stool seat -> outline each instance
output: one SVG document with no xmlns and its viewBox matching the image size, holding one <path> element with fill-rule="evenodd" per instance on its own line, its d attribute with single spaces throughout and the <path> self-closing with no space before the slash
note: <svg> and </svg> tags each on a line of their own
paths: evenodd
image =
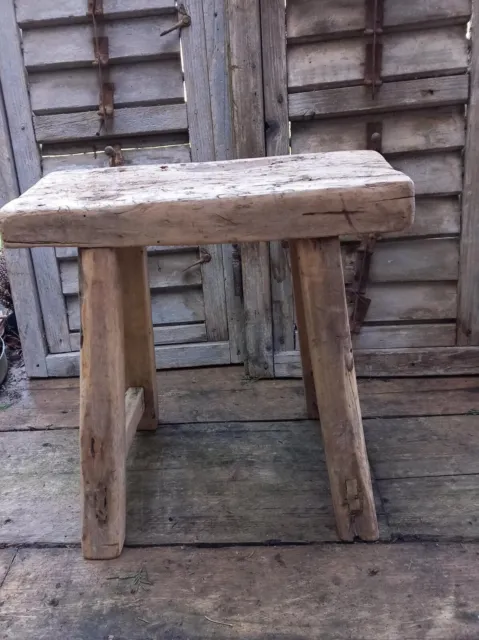
<svg viewBox="0 0 479 640">
<path fill-rule="evenodd" d="M 81 295 L 80 438 L 82 521 L 82 548 L 85 558 L 104 559 L 117 557 L 123 548 L 126 526 L 126 456 L 137 429 L 156 429 L 159 418 L 146 245 L 190 245 L 278 240 L 288 240 L 308 417 L 320 420 L 338 536 L 343 541 L 378 539 L 378 525 L 361 418 L 347 308 L 339 236 L 400 231 L 412 224 L 414 209 L 414 187 L 411 179 L 396 171 L 375 151 L 357 151 L 177 165 L 127 167 L 52 173 L 0 211 L 0 225 L 5 247 L 79 246 Z"/>
<path fill-rule="evenodd" d="M 3 208 L 0 219 L 4 244 L 8 247 L 51 246 L 108 247 L 160 245 L 189 245 L 246 242 L 399 231 L 409 226 L 412 222 L 414 186 L 409 178 L 391 167 L 381 155 L 373 151 L 352 151 L 264 158 L 245 160 L 168 165 L 136 166 L 76 171 L 60 171 L 49 174 L 20 197 Z"/>
</svg>

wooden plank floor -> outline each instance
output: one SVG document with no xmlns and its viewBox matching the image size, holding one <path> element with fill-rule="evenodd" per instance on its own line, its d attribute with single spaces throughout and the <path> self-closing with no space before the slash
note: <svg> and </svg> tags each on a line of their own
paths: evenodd
<svg viewBox="0 0 479 640">
<path fill-rule="evenodd" d="M 120 559 L 106 563 L 85 563 L 79 550 L 78 380 L 21 381 L 15 391 L 0 399 L 0 627 L 0 639 L 129 640 L 223 638 L 278 640 L 479 639 L 479 379 L 467 378 L 361 380 L 360 394 L 383 542 L 375 545 L 340 545 L 336 541 L 319 425 L 305 419 L 300 380 L 252 381 L 245 379 L 241 367 L 159 373 L 162 426 L 154 433 L 137 434 L 128 464 L 127 550 Z"/>
</svg>

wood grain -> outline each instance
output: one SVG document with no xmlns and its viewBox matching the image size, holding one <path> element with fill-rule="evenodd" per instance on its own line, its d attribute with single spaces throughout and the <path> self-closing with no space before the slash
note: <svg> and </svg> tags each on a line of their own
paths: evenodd
<svg viewBox="0 0 479 640">
<path fill-rule="evenodd" d="M 159 33 L 175 24 L 176 20 L 175 15 L 163 15 L 165 16 L 109 21 L 105 22 L 105 36 L 109 38 L 109 58 L 112 63 L 143 61 L 174 57 L 179 58 L 179 40 L 177 31 L 160 38 Z M 23 39 L 25 66 L 30 71 L 60 68 L 91 67 L 93 56 L 91 41 L 91 25 L 87 24 L 59 26 L 26 30 Z"/>
<path fill-rule="evenodd" d="M 165 147 L 129 149 L 122 150 L 122 154 L 126 165 L 155 164 L 188 163 L 191 159 L 189 145 L 175 145 L 173 146 Z M 106 168 L 110 166 L 110 158 L 102 151 L 75 154 L 43 156 L 42 159 L 43 175 L 59 170 L 72 170 L 96 168 Z"/>
<path fill-rule="evenodd" d="M 63 246 L 135 246 L 238 242 L 331 235 L 335 233 L 402 230 L 413 220 L 413 185 L 409 178 L 393 170 L 379 154 L 369 151 L 355 151 L 242 160 L 225 163 L 193 163 L 182 165 L 149 166 L 91 170 L 88 174 L 72 171 L 51 173 L 19 199 L 5 206 L 1 213 L 2 231 L 6 246 L 50 245 Z M 188 190 L 177 187 L 186 181 L 189 186 Z M 68 211 L 68 226 L 61 223 Z M 269 279 L 269 268 L 261 277 Z M 451 161 L 445 165 L 451 169 L 455 163 Z"/>
<path fill-rule="evenodd" d="M 233 146 L 234 158 L 254 158 L 266 155 L 264 115 L 262 53 L 260 0 L 226 0 L 227 46 L 227 59 L 230 87 L 230 100 Z M 269 246 L 264 243 L 257 244 L 243 244 L 241 248 L 241 259 L 243 287 L 245 354 L 245 366 L 247 374 L 256 378 L 274 377 L 272 353 L 273 337 Z M 237 238 L 243 242 L 258 240 L 275 240 L 280 238 L 261 238 Z"/>
<path fill-rule="evenodd" d="M 266 154 L 270 156 L 287 155 L 290 151 L 290 136 L 288 114 L 285 14 L 285 5 L 271 0 L 260 0 L 261 18 L 261 36 L 262 51 Z M 270 247 L 271 296 L 273 330 L 273 351 L 290 350 L 294 342 L 294 308 L 288 250 L 281 242 L 271 242 Z"/>
<path fill-rule="evenodd" d="M 468 47 L 465 28 L 461 26 L 440 29 L 388 34 L 384 36 L 382 75 L 383 80 L 394 80 L 441 75 L 452 75 L 466 72 L 468 60 Z M 361 83 L 364 76 L 365 48 L 361 38 L 343 40 L 335 40 L 318 43 L 293 45 L 288 48 L 288 87 L 290 92 L 306 91 L 329 86 Z"/>
<path fill-rule="evenodd" d="M 294 41 L 343 35 L 354 35 L 365 30 L 365 11 L 364 4 L 358 3 L 353 0 L 343 0 L 340 4 L 334 0 L 325 0 L 320 12 L 314 0 L 292 0 L 288 2 L 287 15 L 287 21 L 288 41 Z M 386 0 L 384 4 L 384 25 L 385 29 L 415 27 L 422 25 L 429 27 L 439 24 L 465 24 L 469 19 L 471 12 L 470 2 L 466 0 L 427 0 L 419 3 L 414 0 L 405 0 L 399 4 L 392 0 Z"/>
<path fill-rule="evenodd" d="M 299 330 L 306 333 L 315 388 L 337 529 L 340 540 L 352 541 L 357 537 L 363 540 L 373 541 L 378 539 L 379 534 L 359 403 L 342 269 L 339 238 L 328 238 L 323 240 L 303 240 L 295 242 L 304 316 L 298 315 Z M 303 369 L 307 369 L 309 382 L 309 362 L 302 349 Z"/>
<path fill-rule="evenodd" d="M 174 105 L 164 105 L 156 107 L 134 107 L 115 110 L 115 118 L 107 135 L 111 136 L 139 135 L 154 133 L 182 132 L 187 130 L 186 107 L 183 103 Z M 93 139 L 97 142 L 103 138 L 98 136 L 99 124 L 98 114 L 93 111 L 34 116 L 35 131 L 37 142 L 60 142 L 83 139 Z"/>
<path fill-rule="evenodd" d="M 80 442 L 82 525 L 82 552 L 86 559 L 105 559 L 117 557 L 122 551 L 125 536 L 126 500 L 125 387 L 125 362 L 121 275 L 116 251 L 111 249 L 84 249 L 80 254 L 82 293 L 82 335 L 80 393 Z"/>
<path fill-rule="evenodd" d="M 475 347 L 464 347 L 426 348 L 422 347 L 409 349 L 359 349 L 354 351 L 357 375 L 367 377 L 408 376 L 414 377 L 431 376 L 479 375 L 479 349 Z M 299 351 L 275 353 L 275 372 L 278 377 L 301 377 L 302 371 Z"/>
<path fill-rule="evenodd" d="M 143 393 L 142 404 L 143 409 L 137 424 L 139 430 L 155 430 L 159 420 L 158 397 L 156 382 L 156 370 L 151 311 L 151 301 L 146 252 L 146 248 L 124 248 L 116 251 L 116 255 L 118 264 L 123 308 L 125 388 L 141 388 Z M 129 447 L 129 429 L 127 421 L 127 435 L 126 452 Z"/>
<path fill-rule="evenodd" d="M 188 127 L 191 149 L 191 157 L 194 162 L 211 161 L 216 159 L 215 140 L 211 100 L 204 12 L 203 2 L 188 1 L 185 8 L 191 19 L 191 26 L 182 32 L 181 37 L 186 90 L 187 94 Z M 204 254 L 210 257 L 209 261 L 201 264 L 204 297 L 205 319 L 208 341 L 223 341 L 229 339 L 224 278 L 223 252 L 221 246 L 207 245 L 203 247 Z"/>
<path fill-rule="evenodd" d="M 57 24 L 88 21 L 85 10 L 74 0 L 63 0 L 60 5 L 53 0 L 43 0 L 40 4 L 32 3 L 28 0 L 16 0 L 17 19 L 20 26 L 27 29 L 43 24 Z M 108 19 L 127 17 L 132 18 L 139 15 L 152 15 L 166 13 L 174 13 L 175 5 L 172 0 L 104 0 L 104 14 Z"/>
<path fill-rule="evenodd" d="M 144 388 L 137 388 L 129 387 L 125 394 L 125 444 L 126 454 L 129 451 L 135 435 L 138 428 L 144 415 L 145 410 L 144 393 Z"/>
<path fill-rule="evenodd" d="M 115 108 L 134 106 L 144 106 L 184 102 L 184 93 L 180 59 L 111 66 L 110 77 L 115 87 L 114 94 Z M 72 111 L 84 111 L 98 108 L 98 73 L 95 68 L 47 71 L 29 74 L 29 86 L 32 109 L 36 114 L 57 113 Z"/>
<path fill-rule="evenodd" d="M 164 253 L 149 256 L 147 262 L 148 281 L 152 289 L 162 289 L 174 287 L 195 286 L 202 284 L 200 266 L 192 267 L 199 260 L 198 250 L 190 250 L 184 252 Z M 78 264 L 76 260 L 60 260 L 59 264 L 63 293 L 67 295 L 78 294 Z"/>
<path fill-rule="evenodd" d="M 228 342 L 201 342 L 203 343 L 187 344 L 163 345 L 155 347 L 156 369 L 173 369 L 193 367 L 204 367 L 230 364 L 229 346 Z M 79 353 L 54 354 L 48 355 L 46 361 L 48 376 L 55 377 L 78 377 L 80 370 L 80 364 Z"/>
<path fill-rule="evenodd" d="M 311 119 L 317 117 L 348 115 L 356 115 L 366 113 L 379 113 L 385 111 L 396 111 L 400 109 L 404 109 L 461 104 L 465 104 L 468 99 L 468 78 L 466 74 L 456 76 L 420 79 L 414 80 L 388 82 L 383 85 L 375 100 L 371 101 L 370 92 L 366 86 L 356 86 L 327 89 L 290 94 L 289 99 L 289 113 L 291 120 Z"/>
<path fill-rule="evenodd" d="M 478 87 L 479 77 L 479 47 L 477 41 L 479 34 L 479 23 L 477 2 L 475 2 L 471 37 L 472 48 L 471 52 L 470 69 L 471 92 L 468 106 L 467 139 L 465 154 L 464 182 L 461 243 L 461 254 L 458 307 L 457 338 L 459 345 L 479 345 L 479 294 L 478 290 L 479 274 L 479 263 L 478 259 L 479 243 L 479 226 L 478 215 L 479 187 L 477 183 L 477 150 L 479 135 L 479 91 Z"/>
<path fill-rule="evenodd" d="M 61 640 L 65 628 L 85 640 L 99 637 L 106 632 L 115 637 L 142 640 L 149 636 L 225 639 L 241 638 L 309 638 L 319 628 L 326 639 L 345 640 L 352 638 L 373 638 L 377 640 L 414 640 L 454 638 L 472 640 L 477 632 L 475 616 L 478 584 L 476 544 L 438 544 L 413 542 L 405 545 L 325 545 L 285 548 L 222 549 L 172 548 L 127 549 L 118 562 L 84 563 L 75 549 L 23 549 L 19 551 L 3 589 L 4 611 L 12 636 L 28 640 Z M 141 567 L 145 568 L 151 587 L 132 598 L 132 579 L 119 579 L 136 575 Z M 164 585 L 168 583 L 168 608 L 157 608 L 164 598 Z M 58 599 L 54 614 L 44 601 L 51 597 Z"/>
<path fill-rule="evenodd" d="M 289 248 L 291 267 L 291 276 L 293 289 L 294 301 L 298 329 L 297 334 L 301 359 L 302 375 L 306 405 L 306 410 L 308 418 L 313 419 L 319 419 L 319 415 L 317 398 L 317 394 L 312 363 L 312 352 L 310 348 L 307 323 L 305 314 L 304 301 L 301 282 L 301 272 L 299 260 L 299 245 L 297 241 L 290 241 Z M 275 350 L 275 355 L 277 351 L 287 351 L 287 349 Z"/>
<path fill-rule="evenodd" d="M 204 321 L 204 308 L 202 290 L 198 286 L 197 288 L 173 289 L 154 291 L 151 297 L 151 311 L 153 324 L 158 325 L 162 325 L 184 323 L 195 323 Z M 79 300 L 77 296 L 67 296 L 66 301 L 68 313 L 69 326 L 72 331 L 80 330 L 80 315 Z"/>
<path fill-rule="evenodd" d="M 22 344 L 27 374 L 31 376 L 46 376 L 45 358 L 47 353 L 47 345 L 42 317 L 42 312 L 46 311 L 51 322 L 50 309 L 60 310 L 62 302 L 58 297 L 59 274 L 57 267 L 47 275 L 43 269 L 45 265 L 52 262 L 52 249 L 45 248 L 38 251 L 6 252 L 6 259 L 13 299 L 17 316 L 18 329 Z M 13 158 L 15 163 L 18 188 L 20 192 L 24 192 L 41 177 L 40 157 L 34 134 L 19 31 L 16 20 L 13 0 L 1 0 L 0 11 L 2 18 L 0 22 L 0 41 L 10 54 L 0 56 L 0 86 L 3 96 L 2 106 L 5 110 L 5 117 L 8 121 L 10 139 L 14 141 L 12 148 Z M 43 283 L 50 284 L 39 293 L 34 269 L 34 262 Z M 16 186 L 9 177 L 9 199 L 18 195 Z M 47 330 L 47 334 L 55 345 L 55 336 L 51 334 L 51 323 Z M 63 326 L 64 317 L 55 317 L 54 321 Z"/>
<path fill-rule="evenodd" d="M 382 114 L 373 119 L 374 122 L 382 122 L 382 153 L 386 155 L 397 153 L 461 149 L 465 143 L 465 110 L 462 105 L 431 110 L 409 111 L 392 114 Z M 291 153 L 306 153 L 361 149 L 367 148 L 367 123 L 372 122 L 370 115 L 336 119 L 293 122 L 291 129 Z"/>
<path fill-rule="evenodd" d="M 167 424 L 236 421 L 296 420 L 306 418 L 303 384 L 300 379 L 278 379 L 267 381 L 252 381 L 244 378 L 244 367 L 210 367 L 206 376 L 203 369 L 190 369 L 166 370 L 157 373 L 160 402 L 162 409 L 162 423 Z M 474 377 L 445 377 L 420 378 L 359 378 L 358 383 L 363 417 L 402 417 L 471 414 L 479 408 L 479 385 Z M 4 409 L 0 413 L 0 431 L 27 431 L 78 428 L 79 410 L 79 380 L 75 378 L 27 379 L 20 385 L 18 398 L 13 401 L 2 397 Z"/>
<path fill-rule="evenodd" d="M 206 329 L 204 323 L 196 323 L 192 324 L 157 326 L 153 328 L 154 345 L 177 344 L 203 342 L 207 342 L 206 333 Z M 80 351 L 80 333 L 73 331 L 70 335 L 70 342 L 72 351 Z"/>
</svg>

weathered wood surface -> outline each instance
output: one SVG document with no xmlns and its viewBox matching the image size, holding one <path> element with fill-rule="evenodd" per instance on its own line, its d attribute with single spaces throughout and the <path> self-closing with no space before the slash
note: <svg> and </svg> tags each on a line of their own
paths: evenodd
<svg viewBox="0 0 479 640">
<path fill-rule="evenodd" d="M 122 154 L 126 165 L 151 164 L 161 164 L 184 163 L 190 162 L 190 147 L 186 145 L 177 145 L 169 147 L 161 147 L 130 149 L 122 150 Z M 101 151 L 95 152 L 70 154 L 68 155 L 61 155 L 43 156 L 42 161 L 43 171 L 43 175 L 59 170 L 70 170 L 97 168 L 106 168 L 110 166 L 110 158 L 103 152 L 104 146 Z"/>
<path fill-rule="evenodd" d="M 459 26 L 450 28 L 387 34 L 383 39 L 384 43 L 382 67 L 382 80 L 391 80 L 463 73 L 467 70 L 468 58 L 468 44 L 465 27 Z M 322 87 L 361 83 L 364 77 L 365 49 L 363 40 L 359 38 L 352 38 L 308 44 L 300 44 L 288 47 L 288 88 L 290 92 L 308 91 Z"/>
<path fill-rule="evenodd" d="M 158 345 L 190 343 L 203 342 L 207 342 L 205 323 L 195 323 L 193 324 L 157 326 L 153 328 L 154 343 Z M 72 351 L 80 351 L 80 333 L 73 331 L 70 335 L 70 343 Z"/>
<path fill-rule="evenodd" d="M 192 344 L 161 345 L 155 347 L 156 369 L 170 369 L 194 367 L 204 367 L 230 364 L 229 343 L 225 342 L 207 342 Z M 77 377 L 79 373 L 79 353 L 66 353 L 48 355 L 46 361 L 48 375 L 52 377 Z"/>
<path fill-rule="evenodd" d="M 353 0 L 343 0 L 340 4 L 334 0 L 323 1 L 320 12 L 315 0 L 290 0 L 287 6 L 287 29 L 289 41 L 345 35 L 358 35 L 365 30 L 365 4 Z M 398 3 L 393 0 L 387 0 L 384 4 L 384 26 L 386 30 L 397 28 L 404 29 L 421 25 L 428 27 L 439 24 L 465 24 L 469 20 L 471 12 L 471 0 L 427 0 L 419 2 L 415 0 L 408 0 Z"/>
<path fill-rule="evenodd" d="M 461 209 L 460 198 L 456 196 L 450 196 L 446 197 L 421 197 L 416 199 L 414 222 L 410 228 L 401 232 L 395 232 L 385 235 L 389 238 L 411 236 L 429 236 L 433 237 L 458 235 L 460 232 Z"/>
<path fill-rule="evenodd" d="M 115 108 L 142 105 L 142 106 L 184 102 L 184 92 L 180 61 L 175 59 L 158 62 L 145 62 L 129 65 L 111 66 L 110 77 L 114 85 L 114 98 Z M 29 74 L 29 85 L 32 110 L 38 114 L 73 111 L 84 111 L 98 108 L 98 72 L 96 68 L 86 69 L 62 70 Z"/>
<path fill-rule="evenodd" d="M 71 155 L 75 154 L 80 155 L 91 153 L 103 153 L 105 145 L 114 145 L 118 143 L 118 138 L 112 137 L 108 135 L 95 140 L 75 140 L 64 142 L 42 143 L 42 149 L 43 157 L 67 155 Z M 181 132 L 167 133 L 146 134 L 128 137 L 123 146 L 123 151 L 135 150 L 148 151 L 152 151 L 156 149 L 160 152 L 166 147 L 189 145 L 188 133 L 186 130 Z"/>
<path fill-rule="evenodd" d="M 187 130 L 186 107 L 183 103 L 173 105 L 163 105 L 156 107 L 134 107 L 115 110 L 115 116 L 108 135 L 113 136 L 139 135 L 153 133 L 181 132 Z M 43 115 L 34 116 L 35 132 L 38 142 L 59 142 L 83 139 L 94 139 L 98 142 L 99 118 L 96 111 L 85 111 L 81 112 Z"/>
<path fill-rule="evenodd" d="M 265 136 L 265 117 L 263 93 L 263 78 L 269 74 L 267 69 L 263 75 L 262 58 L 262 44 L 260 0 L 226 0 L 225 6 L 228 72 L 229 76 L 233 158 L 254 158 L 266 155 Z M 274 373 L 272 356 L 273 348 L 273 335 L 269 246 L 263 242 L 255 245 L 244 243 L 241 247 L 244 317 L 245 367 L 247 374 L 257 378 L 273 377 Z M 281 238 L 256 237 L 248 240 L 277 240 Z M 243 243 L 249 238 L 239 238 Z"/>
<path fill-rule="evenodd" d="M 339 237 L 322 240 L 304 240 L 295 242 L 291 258 L 298 261 L 296 268 L 302 296 L 302 313 L 298 315 L 298 330 L 304 334 L 309 346 L 309 358 L 302 352 L 303 370 L 309 375 L 305 383 L 310 384 L 309 366 L 312 370 L 334 510 L 339 539 L 353 541 L 356 537 L 368 541 L 375 541 L 379 535 L 368 460 L 366 451 L 354 364 L 342 267 Z M 307 388 L 306 393 L 309 405 L 311 389 Z M 315 410 L 309 406 L 307 411 Z"/>
<path fill-rule="evenodd" d="M 0 12 L 3 18 L 0 22 L 0 40 L 9 54 L 0 56 L 0 83 L 3 88 L 3 104 L 8 122 L 10 139 L 15 141 L 12 151 L 16 169 L 17 185 L 13 184 L 9 178 L 9 199 L 17 195 L 17 187 L 21 193 L 33 185 L 41 176 L 41 168 L 39 152 L 35 139 L 33 128 L 19 32 L 17 25 L 13 0 L 0 0 Z M 38 251 L 6 252 L 6 259 L 13 299 L 16 311 L 19 334 L 22 342 L 26 368 L 28 375 L 46 376 L 45 358 L 47 350 L 42 312 L 50 307 L 58 310 L 61 302 L 58 297 L 59 274 L 57 267 L 50 272 L 48 281 L 51 285 L 44 290 L 40 299 L 34 270 L 34 261 L 41 275 L 45 281 L 44 265 L 51 262 L 52 249 L 45 248 Z M 61 325 L 64 319 L 55 318 Z"/>
<path fill-rule="evenodd" d="M 353 347 L 359 349 L 384 349 L 430 347 L 450 347 L 455 346 L 454 323 L 431 324 L 391 325 L 363 325 L 359 334 L 353 336 Z"/>
<path fill-rule="evenodd" d="M 162 423 L 285 420 L 307 419 L 302 380 L 288 380 L 254 381 L 245 379 L 243 366 L 230 367 L 212 367 L 207 371 L 196 369 L 169 370 L 157 373 Z M 374 379 L 369 377 L 358 381 L 362 414 L 366 417 L 384 417 L 471 414 L 479 409 L 479 384 L 474 377 L 433 377 L 429 378 Z M 79 380 L 74 378 L 26 380 L 20 388 L 18 398 L 1 397 L 0 431 L 78 428 Z"/>
<path fill-rule="evenodd" d="M 151 289 L 159 289 L 197 285 L 201 284 L 201 274 L 200 265 L 193 266 L 199 259 L 197 250 L 190 250 L 185 252 L 163 253 L 148 256 L 148 278 Z M 61 260 L 59 264 L 63 294 L 78 294 L 78 262 L 73 260 Z"/>
<path fill-rule="evenodd" d="M 369 116 L 362 116 L 338 119 L 293 122 L 291 129 L 291 153 L 306 153 L 361 149 L 367 148 L 367 123 L 379 121 L 382 125 L 382 153 L 387 154 L 410 152 L 461 149 L 465 143 L 465 109 L 462 105 L 431 110 L 409 111 L 392 114 L 382 114 L 373 119 Z"/>
<path fill-rule="evenodd" d="M 458 310 L 457 335 L 458 345 L 479 345 L 479 262 L 478 258 L 479 246 L 479 187 L 477 179 L 477 171 L 479 135 L 479 45 L 477 40 L 479 36 L 479 21 L 477 4 L 474 4 L 475 13 L 473 17 L 471 39 L 472 45 L 470 67 L 471 94 L 468 106 L 467 141 L 465 153 L 465 164 L 462 219 L 461 252 Z"/>
<path fill-rule="evenodd" d="M 451 320 L 455 319 L 457 307 L 457 283 L 452 281 L 446 282 L 437 282 L 431 281 L 426 283 L 416 282 L 404 282 L 372 283 L 367 287 L 366 295 L 371 298 L 371 304 L 368 310 L 367 322 L 396 322 Z"/>
<path fill-rule="evenodd" d="M 191 157 L 194 162 L 212 161 L 217 159 L 216 154 L 211 101 L 204 10 L 202 2 L 187 1 L 185 9 L 191 18 L 191 24 L 181 35 L 186 93 L 187 93 L 188 130 L 191 148 Z M 211 258 L 201 265 L 204 298 L 205 322 L 208 340 L 213 341 L 223 341 L 228 339 L 228 326 L 224 280 L 224 268 L 222 247 L 213 245 L 205 245 L 202 251 Z"/>
<path fill-rule="evenodd" d="M 159 37 L 160 32 L 174 25 L 177 19 L 175 15 L 129 20 L 118 20 L 105 23 L 105 35 L 109 40 L 109 58 L 112 63 L 142 61 L 175 57 L 179 57 L 180 47 L 178 32 L 174 31 L 163 37 Z M 92 36 L 92 28 L 90 24 L 68 26 L 59 26 L 26 30 L 23 35 L 23 42 L 25 66 L 30 71 L 69 67 L 90 67 L 93 59 Z"/>
<path fill-rule="evenodd" d="M 127 525 L 126 544 L 255 543 L 276 540 L 286 542 L 324 540 L 337 540 L 320 431 L 316 422 L 271 423 L 273 422 L 164 426 L 155 434 L 137 433 L 127 460 Z M 71 430 L 2 433 L 1 439 L 4 456 L 7 461 L 0 472 L 2 487 L 0 502 L 2 515 L 12 521 L 0 528 L 0 543 L 78 543 L 80 539 L 78 488 L 78 434 Z M 383 512 L 380 512 L 383 536 L 387 537 Z"/>
<path fill-rule="evenodd" d="M 144 393 L 144 389 L 129 387 L 125 394 L 125 448 L 127 455 L 130 448 L 137 430 L 144 415 L 145 410 Z"/>
<path fill-rule="evenodd" d="M 159 417 L 158 410 L 158 397 L 156 385 L 156 368 L 154 348 L 154 339 L 151 315 L 151 297 L 148 276 L 146 248 L 123 248 L 116 250 L 116 258 L 118 263 L 123 311 L 123 324 L 124 374 L 125 388 L 138 388 L 142 389 L 142 410 L 139 417 L 139 421 L 135 424 L 141 430 L 152 430 L 156 429 Z M 126 421 L 127 434 L 126 453 L 129 447 L 129 430 L 133 429 Z"/>
<path fill-rule="evenodd" d="M 433 348 L 393 349 L 376 349 L 372 350 L 358 349 L 354 353 L 357 375 L 367 377 L 404 376 L 418 377 L 423 376 L 479 375 L 479 347 L 448 347 L 444 348 L 434 347 Z M 275 353 L 275 372 L 278 377 L 302 377 L 301 367 L 299 351 Z"/>
<path fill-rule="evenodd" d="M 393 170 L 379 154 L 369 151 L 357 151 L 238 160 L 228 163 L 192 163 L 184 165 L 125 167 L 92 170 L 87 174 L 81 171 L 51 173 L 27 193 L 2 209 L 2 233 L 6 246 L 50 245 L 65 246 L 133 246 L 237 242 L 322 236 L 334 233 L 402 230 L 413 220 L 413 183 L 406 176 Z M 68 213 L 68 225 L 63 224 Z"/>
<path fill-rule="evenodd" d="M 3 99 L 3 95 L 0 95 L 0 147 L 2 151 L 0 154 L 0 206 L 4 204 L 18 195 L 18 188 L 15 163 L 10 137 L 5 107 Z"/>
<path fill-rule="evenodd" d="M 78 4 L 77 0 L 64 0 L 59 4 L 53 0 L 44 0 L 40 3 L 33 3 L 28 0 L 16 0 L 17 19 L 20 26 L 26 29 L 42 24 L 56 24 L 88 21 L 84 7 Z M 105 0 L 103 5 L 105 18 L 116 19 L 126 17 L 130 18 L 143 15 L 153 15 L 165 13 L 175 13 L 175 4 L 173 0 Z"/>
<path fill-rule="evenodd" d="M 81 537 L 83 556 L 88 559 L 107 559 L 117 557 L 122 551 L 125 536 L 126 500 L 125 387 L 125 356 L 122 291 L 121 286 L 122 279 L 117 252 L 112 249 L 85 249 L 80 252 L 80 262 L 82 290 L 82 334 L 80 396 L 80 428 L 81 510 L 82 532 Z"/>
<path fill-rule="evenodd" d="M 458 152 L 444 152 L 446 153 L 428 154 L 401 155 L 390 158 L 391 165 L 396 169 L 405 173 L 414 181 L 416 196 L 422 196 L 460 194 L 463 186 L 462 173 L 463 169 L 462 154 Z"/>
<path fill-rule="evenodd" d="M 467 103 L 469 91 L 468 78 L 466 74 L 454 76 L 391 82 L 384 83 L 373 102 L 369 87 L 361 86 L 343 87 L 298 93 L 294 93 L 289 96 L 289 115 L 292 120 L 311 119 L 315 117 L 350 115 L 356 115 L 366 113 L 377 113 L 385 111 L 396 111 L 401 108 L 405 109 L 460 104 Z"/>
<path fill-rule="evenodd" d="M 288 116 L 285 13 L 285 5 L 274 0 L 260 0 L 261 18 L 261 34 L 265 130 L 265 142 L 266 156 L 285 155 L 290 152 L 290 128 Z M 294 342 L 294 308 L 292 291 L 292 281 L 288 264 L 289 260 L 288 251 L 283 242 L 271 242 L 270 246 L 271 298 L 273 328 L 273 348 L 275 352 L 281 350 L 290 350 Z"/>
<path fill-rule="evenodd" d="M 153 324 L 171 324 L 195 322 L 195 323 L 204 321 L 204 308 L 202 292 L 200 288 L 178 289 L 153 291 L 151 300 L 152 306 L 151 312 Z M 66 300 L 69 322 L 69 326 L 72 331 L 80 330 L 80 317 L 79 300 L 77 296 L 67 296 Z"/>
<path fill-rule="evenodd" d="M 323 450 L 317 424 L 312 421 L 275 422 L 268 421 L 195 424 L 165 426 L 155 434 L 136 434 L 127 465 L 128 497 L 127 545 L 168 544 L 198 544 L 328 541 L 336 540 Z M 479 529 L 475 514 L 479 482 L 475 415 L 444 418 L 365 420 L 366 439 L 377 486 L 385 507 L 380 510 L 381 538 L 417 536 L 447 541 L 478 539 Z M 0 471 L 2 517 L 10 521 L 0 526 L 0 541 L 5 544 L 79 543 L 78 466 L 78 436 L 75 430 L 61 429 L 56 431 L 19 432 L 1 433 L 0 442 L 4 463 Z M 411 398 L 401 391 L 402 402 L 407 403 Z"/>
<path fill-rule="evenodd" d="M 313 638 L 319 628 L 323 637 L 345 640 L 364 638 L 379 640 L 439 640 L 450 639 L 473 640 L 477 634 L 477 547 L 473 544 L 438 545 L 418 542 L 405 545 L 337 545 L 286 548 L 220 549 L 171 548 L 126 550 L 118 562 L 84 563 L 75 549 L 19 550 L 2 591 L 4 621 L 0 624 L 12 638 L 27 640 L 63 640 L 65 628 L 74 639 L 91 640 L 107 636 L 140 640 L 147 638 L 210 638 L 214 640 L 272 637 L 285 640 Z M 124 578 L 137 575 L 142 567 L 149 585 L 132 594 L 133 580 Z"/>
<path fill-rule="evenodd" d="M 296 332 L 301 358 L 302 376 L 306 406 L 307 417 L 311 419 L 319 419 L 317 392 L 312 363 L 312 354 L 307 327 L 304 303 L 304 299 L 301 282 L 301 275 L 298 251 L 298 241 L 291 241 L 289 244 L 289 254 L 294 301 L 294 305 L 299 331 Z M 275 353 L 278 351 L 284 351 L 288 349 L 275 349 Z"/>
<path fill-rule="evenodd" d="M 375 246 L 372 258 L 368 281 L 372 283 L 395 282 L 456 281 L 458 277 L 459 255 L 459 240 L 455 238 L 446 238 L 442 239 L 413 239 L 400 242 L 382 241 Z M 342 260 L 345 282 L 352 283 L 354 279 L 357 262 L 357 243 L 349 243 L 342 246 Z"/>
<path fill-rule="evenodd" d="M 0 552 L 0 588 L 3 586 L 5 579 L 10 568 L 14 558 L 16 554 L 16 549 L 2 549 Z"/>
<path fill-rule="evenodd" d="M 152 246 L 146 247 L 149 256 L 160 255 L 167 253 L 171 253 L 188 251 L 192 251 L 192 247 L 179 245 L 171 246 L 166 245 L 164 246 Z M 57 247 L 55 250 L 57 258 L 60 260 L 78 258 L 78 247 Z"/>
</svg>

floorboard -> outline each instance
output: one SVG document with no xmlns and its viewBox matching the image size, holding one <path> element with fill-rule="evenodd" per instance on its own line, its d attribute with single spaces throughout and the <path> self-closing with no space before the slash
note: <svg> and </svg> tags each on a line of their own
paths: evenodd
<svg viewBox="0 0 479 640">
<path fill-rule="evenodd" d="M 306 418 L 302 380 L 271 380 L 255 381 L 244 378 L 242 367 L 217 367 L 209 369 L 158 372 L 161 422 L 169 424 L 197 422 L 258 421 L 269 420 L 300 420 Z M 393 417 L 466 414 L 479 411 L 479 378 L 447 378 L 359 380 L 360 401 L 364 417 Z M 79 399 L 78 381 L 74 379 L 25 380 L 14 395 L 0 394 L 0 431 L 71 428 L 78 427 Z"/>
<path fill-rule="evenodd" d="M 321 440 L 317 424 L 311 421 L 204 423 L 166 426 L 151 434 L 137 434 L 128 463 L 128 508 L 127 545 L 264 543 L 275 541 L 290 543 L 336 540 Z M 366 439 L 376 486 L 382 540 L 400 537 L 446 540 L 479 540 L 479 478 L 477 450 L 479 446 L 479 420 L 476 415 L 436 418 L 366 419 L 365 424 Z M 78 445 L 76 433 L 68 428 L 54 431 L 7 432 L 0 435 L 1 481 L 0 512 L 7 516 L 0 526 L 0 544 L 79 543 L 78 470 Z"/>
<path fill-rule="evenodd" d="M 1 592 L 0 637 L 6 640 L 120 640 L 199 640 L 205 638 L 213 640 L 312 640 L 476 640 L 479 634 L 479 575 L 477 568 L 479 549 L 476 545 L 446 545 L 439 547 L 429 542 L 391 545 L 327 545 L 285 548 L 263 547 L 213 549 L 184 548 L 127 549 L 118 561 L 84 562 L 76 549 L 19 550 Z"/>
</svg>

